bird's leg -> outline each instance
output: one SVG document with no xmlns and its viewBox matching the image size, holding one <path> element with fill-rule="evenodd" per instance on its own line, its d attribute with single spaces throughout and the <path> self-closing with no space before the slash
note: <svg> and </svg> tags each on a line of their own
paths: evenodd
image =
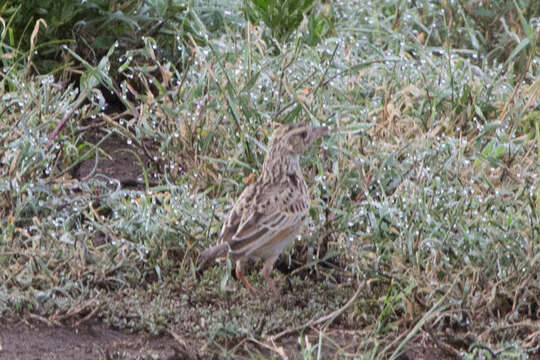
<svg viewBox="0 0 540 360">
<path fill-rule="evenodd" d="M 236 277 L 241 280 L 247 289 L 248 289 L 252 296 L 256 296 L 255 291 L 251 285 L 247 280 L 242 273 L 242 262 L 241 260 L 237 260 L 236 263 Z"/>
<path fill-rule="evenodd" d="M 277 258 L 277 256 L 273 256 L 265 260 L 263 268 L 263 275 L 269 287 L 272 291 L 275 299 L 279 299 L 279 292 L 276 286 L 275 281 L 271 278 L 270 273 Z"/>
</svg>

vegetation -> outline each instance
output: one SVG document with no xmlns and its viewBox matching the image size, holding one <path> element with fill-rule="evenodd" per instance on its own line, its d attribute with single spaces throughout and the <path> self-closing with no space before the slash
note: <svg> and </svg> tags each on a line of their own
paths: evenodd
<svg viewBox="0 0 540 360">
<path fill-rule="evenodd" d="M 505 357 L 526 358 L 540 350 L 540 152 L 540 4 L 536 1 L 341 1 L 108 1 L 7 1 L 0 9 L 0 62 L 0 319 L 31 318 L 47 323 L 79 324 L 95 318 L 119 328 L 172 334 L 189 353 L 252 357 L 292 355 L 285 339 L 293 339 L 297 358 L 393 358 L 429 343 L 447 356 L 469 359 Z M 198 252 L 214 243 L 232 202 L 260 170 L 273 122 L 303 121 L 332 126 L 332 135 L 302 160 L 313 198 L 310 226 L 281 261 L 283 274 L 275 275 L 284 295 L 280 302 L 252 298 L 232 276 L 227 264 L 209 270 L 199 279 L 194 276 Z M 104 170 L 103 161 L 118 164 L 121 156 L 131 156 L 139 175 L 126 179 Z M 262 277 L 254 270 L 249 280 L 263 290 Z M 285 2 L 296 9 L 288 15 L 275 9 Z"/>
</svg>

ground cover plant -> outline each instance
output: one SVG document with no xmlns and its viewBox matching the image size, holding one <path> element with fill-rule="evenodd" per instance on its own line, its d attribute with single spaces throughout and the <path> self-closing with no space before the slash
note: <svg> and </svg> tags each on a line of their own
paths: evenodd
<svg viewBox="0 0 540 360">
<path fill-rule="evenodd" d="M 540 6 L 534 1 L 471 2 L 461 1 L 335 1 L 286 1 L 291 17 L 280 20 L 277 2 L 227 0 L 218 2 L 92 1 L 66 5 L 69 16 L 24 22 L 16 5 L 1 7 L 0 72 L 0 314 L 0 354 L 9 350 L 7 329 L 26 323 L 79 328 L 96 322 L 118 331 L 169 339 L 177 358 L 422 358 L 529 358 L 540 357 L 540 190 L 538 186 L 540 131 Z M 274 122 L 300 122 L 331 126 L 331 135 L 303 158 L 303 168 L 313 198 L 309 225 L 301 239 L 279 259 L 275 270 L 282 299 L 253 298 L 233 277 L 227 261 L 196 276 L 198 252 L 215 243 L 222 224 L 237 196 L 259 173 Z M 112 346 L 90 351 L 92 358 L 166 358 L 160 350 L 140 343 L 136 354 Z M 258 288 L 265 286 L 254 262 L 247 278 Z M 58 32 L 44 34 L 44 22 Z M 86 28 L 86 16 L 92 16 L 94 27 Z"/>
</svg>

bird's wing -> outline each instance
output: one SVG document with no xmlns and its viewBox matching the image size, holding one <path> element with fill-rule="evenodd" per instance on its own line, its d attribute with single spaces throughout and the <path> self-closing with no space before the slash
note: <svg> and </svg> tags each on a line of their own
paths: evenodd
<svg viewBox="0 0 540 360">
<path fill-rule="evenodd" d="M 223 240 L 228 242 L 232 253 L 241 254 L 248 252 L 255 246 L 261 246 L 254 243 L 258 240 L 264 238 L 270 241 L 279 233 L 303 222 L 307 214 L 309 204 L 304 194 L 282 185 L 275 185 L 257 192 L 255 188 L 246 190 L 240 197 L 229 218 L 231 226 L 224 228 Z"/>
<path fill-rule="evenodd" d="M 242 222 L 242 214 L 245 214 L 246 208 L 249 204 L 251 199 L 255 196 L 256 190 L 255 184 L 252 184 L 247 187 L 243 191 L 231 210 L 227 219 L 224 223 L 221 231 L 220 238 L 223 243 L 228 243 L 232 238 L 237 231 L 239 227 Z"/>
</svg>

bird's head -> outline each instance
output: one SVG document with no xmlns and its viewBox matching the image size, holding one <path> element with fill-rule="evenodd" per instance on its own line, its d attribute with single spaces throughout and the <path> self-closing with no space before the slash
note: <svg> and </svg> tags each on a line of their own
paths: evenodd
<svg viewBox="0 0 540 360">
<path fill-rule="evenodd" d="M 272 151 L 272 148 L 281 152 L 285 155 L 301 155 L 312 146 L 315 141 L 320 138 L 327 135 L 329 131 L 328 127 L 313 127 L 303 123 L 293 123 L 289 124 L 284 124 L 277 127 L 272 136 L 270 148 Z"/>
</svg>

